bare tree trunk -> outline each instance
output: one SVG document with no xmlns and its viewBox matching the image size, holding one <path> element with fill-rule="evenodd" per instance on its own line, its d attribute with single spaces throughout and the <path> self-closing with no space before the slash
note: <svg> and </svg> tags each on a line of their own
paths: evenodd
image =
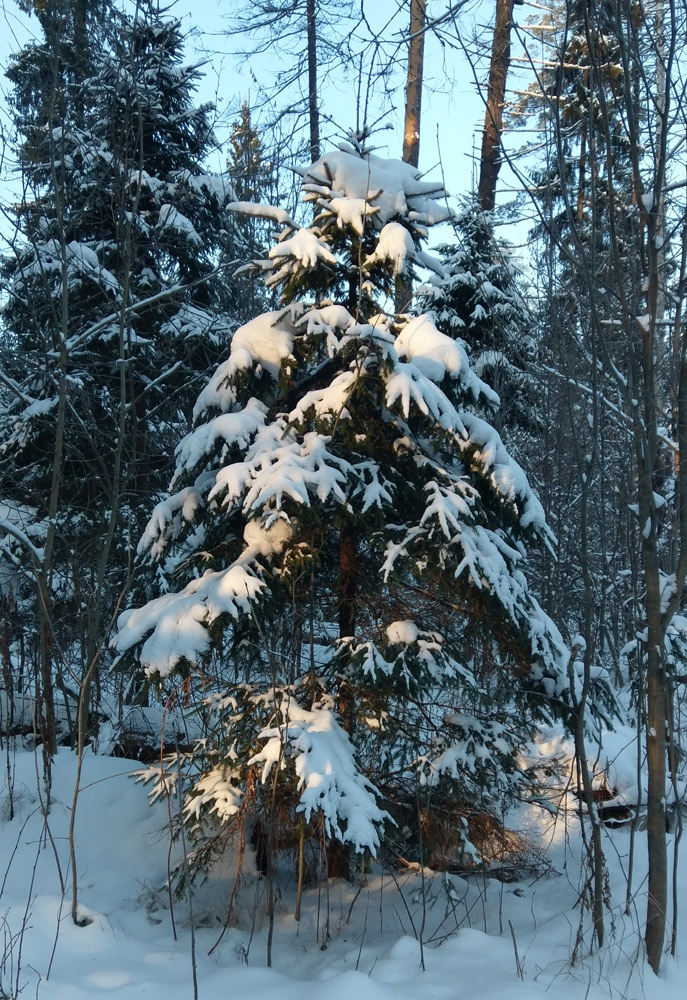
<svg viewBox="0 0 687 1000">
<path fill-rule="evenodd" d="M 307 46 L 308 68 L 309 108 L 310 140 L 310 151 L 311 161 L 314 162 L 320 158 L 320 139 L 317 76 L 316 12 L 315 0 L 307 0 L 306 16 L 307 20 Z"/>
<path fill-rule="evenodd" d="M 658 543 L 653 506 L 653 474 L 657 456 L 657 447 L 651 454 L 654 463 L 645 472 L 652 526 L 644 545 L 650 548 L 644 558 L 646 592 L 648 640 L 647 647 L 647 690 L 646 745 L 648 778 L 647 813 L 647 840 L 649 863 L 648 899 L 645 938 L 648 960 L 654 972 L 658 973 L 664 945 L 668 902 L 668 863 L 666 833 L 667 723 L 672 714 L 669 692 L 670 688 L 665 667 L 665 638 L 668 622 L 662 620 Z M 644 363 L 652 373 L 650 392 L 654 396 L 653 366 L 657 341 L 661 338 L 665 309 L 665 254 L 664 245 L 665 223 L 665 194 L 662 174 L 665 168 L 666 56 L 662 0 L 658 1 L 655 12 L 656 106 L 656 175 L 658 194 L 655 217 L 648 227 L 649 245 L 648 262 L 650 266 L 648 303 L 652 316 L 651 360 Z M 654 443 L 654 423 L 646 419 L 651 431 L 649 442 Z M 658 394 L 651 401 L 652 415 L 656 413 Z"/>
<path fill-rule="evenodd" d="M 500 148 L 503 125 L 503 110 L 505 99 L 507 75 L 510 61 L 510 38 L 511 32 L 513 0 L 496 0 L 496 15 L 493 38 L 482 145 L 478 191 L 478 201 L 485 211 L 494 210 L 497 179 L 501 164 Z"/>
<path fill-rule="evenodd" d="M 417 167 L 419 162 L 421 107 L 424 57 L 424 45 L 426 18 L 426 0 L 410 0 L 410 29 L 404 130 L 403 153 L 403 161 Z"/>
<path fill-rule="evenodd" d="M 410 0 L 410 21 L 403 149 L 402 160 L 418 168 L 419 161 L 422 86 L 424 59 L 424 44 L 426 21 L 426 0 Z M 405 312 L 412 297 L 412 282 L 407 275 L 401 274 L 396 278 L 395 299 L 395 312 Z"/>
<path fill-rule="evenodd" d="M 650 581 L 650 567 L 654 560 L 652 551 L 644 563 L 647 585 L 647 620 L 648 624 L 646 746 L 648 778 L 647 811 L 647 842 L 649 863 L 647 912 L 645 938 L 648 961 L 654 972 L 658 973 L 663 950 L 668 902 L 668 874 L 666 828 L 666 721 L 668 708 L 666 696 L 666 684 L 662 653 L 664 637 L 660 622 L 660 595 L 658 567 L 656 562 L 654 579 Z"/>
</svg>

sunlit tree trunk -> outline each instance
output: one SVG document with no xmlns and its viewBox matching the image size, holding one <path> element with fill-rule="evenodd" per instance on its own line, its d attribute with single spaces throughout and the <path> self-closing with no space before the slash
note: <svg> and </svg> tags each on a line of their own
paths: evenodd
<svg viewBox="0 0 687 1000">
<path fill-rule="evenodd" d="M 402 159 L 416 168 L 419 164 L 422 88 L 424 61 L 424 43 L 426 23 L 426 0 L 410 0 L 410 17 L 404 130 L 403 151 Z M 396 312 L 404 312 L 408 308 L 412 295 L 412 283 L 408 275 L 400 274 L 396 280 L 395 301 Z"/>
<path fill-rule="evenodd" d="M 403 160 L 417 167 L 419 163 L 422 88 L 424 59 L 424 44 L 426 21 L 426 0 L 410 0 L 410 22 L 409 45 L 403 148 Z"/>
<path fill-rule="evenodd" d="M 501 164 L 501 156 L 500 151 L 507 77 L 510 60 L 510 41 L 512 18 L 513 0 L 496 0 L 496 16 L 494 29 L 482 145 L 478 191 L 478 200 L 484 211 L 492 211 L 495 205 L 496 184 Z"/>
</svg>

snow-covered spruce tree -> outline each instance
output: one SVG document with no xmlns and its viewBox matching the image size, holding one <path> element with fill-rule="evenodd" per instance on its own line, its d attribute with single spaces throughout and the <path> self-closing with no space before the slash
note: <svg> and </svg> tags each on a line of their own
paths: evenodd
<svg viewBox="0 0 687 1000">
<path fill-rule="evenodd" d="M 267 159 L 260 134 L 251 121 L 251 110 L 247 101 L 243 101 L 237 118 L 232 125 L 227 162 L 227 170 L 236 199 L 249 205 L 276 201 L 274 165 Z M 246 262 L 265 255 L 270 241 L 270 222 L 259 216 L 246 214 L 235 217 L 233 250 L 240 260 Z M 235 280 L 239 293 L 236 314 L 240 321 L 250 319 L 271 304 L 262 283 L 253 272 L 244 271 Z"/>
<path fill-rule="evenodd" d="M 2 314 L 4 383 L 7 403 L 0 415 L 0 454 L 3 498 L 33 510 L 33 523 L 21 532 L 5 524 L 0 532 L 3 557 L 22 568 L 21 642 L 28 665 L 40 659 L 43 691 L 48 691 L 67 665 L 92 663 L 130 570 L 130 532 L 137 536 L 140 498 L 161 490 L 169 483 L 169 443 L 185 430 L 195 394 L 194 381 L 213 368 L 229 336 L 230 288 L 215 271 L 227 222 L 223 207 L 229 191 L 224 178 L 208 176 L 201 163 L 212 142 L 208 108 L 193 105 L 197 70 L 182 64 L 182 40 L 178 23 L 160 19 L 152 9 L 132 20 L 107 5 L 100 18 L 76 18 L 77 5 L 55 2 L 40 6 L 39 15 L 45 38 L 14 56 L 8 75 L 14 87 L 19 157 L 27 196 L 18 206 L 14 253 L 2 262 L 8 297 Z M 16 634 L 19 617 L 14 613 L 8 627 Z"/>
<path fill-rule="evenodd" d="M 517 753 L 536 721 L 564 708 L 571 681 L 568 654 L 558 631 L 531 597 L 523 571 L 527 543 L 548 538 L 541 506 L 492 427 L 474 409 L 495 404 L 495 393 L 472 372 L 461 344 L 438 331 L 428 316 L 393 318 L 385 313 L 398 272 L 414 262 L 442 269 L 420 249 L 428 226 L 448 218 L 444 191 L 407 164 L 379 158 L 355 146 L 341 146 L 301 172 L 304 198 L 318 209 L 310 228 L 299 228 L 280 209 L 262 209 L 284 229 L 261 268 L 270 287 L 281 287 L 284 307 L 259 316 L 234 333 L 230 354 L 197 400 L 194 430 L 179 444 L 172 495 L 157 506 L 139 546 L 140 594 L 152 585 L 167 591 L 121 615 L 115 644 L 123 664 L 139 665 L 162 692 L 177 678 L 203 688 L 216 733 L 191 763 L 200 768 L 186 790 L 185 811 L 192 824 L 214 816 L 228 829 L 253 809 L 269 809 L 278 775 L 285 801 L 315 830 L 361 850 L 377 850 L 384 810 L 409 797 L 403 786 L 452 782 L 458 798 L 500 804 L 524 789 Z M 478 626 L 494 649 L 491 678 L 477 676 L 462 647 L 467 626 Z M 481 693 L 495 680 L 510 692 L 508 710 L 492 713 Z"/>
<path fill-rule="evenodd" d="M 428 312 L 440 331 L 461 341 L 466 348 L 473 371 L 498 393 L 500 404 L 493 417 L 493 423 L 501 435 L 522 437 L 522 431 L 533 431 L 539 426 L 536 383 L 529 369 L 537 354 L 537 345 L 533 327 L 533 317 L 520 291 L 517 272 L 510 259 L 508 248 L 497 241 L 490 218 L 477 203 L 467 203 L 455 217 L 453 224 L 456 241 L 438 248 L 445 269 L 420 290 L 416 310 Z"/>
</svg>

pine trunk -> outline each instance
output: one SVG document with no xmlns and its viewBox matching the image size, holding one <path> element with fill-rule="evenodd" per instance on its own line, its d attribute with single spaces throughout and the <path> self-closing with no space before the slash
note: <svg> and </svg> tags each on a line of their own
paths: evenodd
<svg viewBox="0 0 687 1000">
<path fill-rule="evenodd" d="M 420 128 L 424 53 L 424 44 L 426 17 L 426 0 L 410 0 L 410 30 L 404 132 L 403 161 L 417 167 L 419 163 Z"/>
<path fill-rule="evenodd" d="M 316 15 L 315 0 L 307 0 L 306 16 L 307 24 L 307 44 L 310 134 L 310 154 L 312 162 L 316 162 L 320 157 L 319 113 L 318 104 L 317 75 Z"/>
<path fill-rule="evenodd" d="M 648 961 L 654 972 L 658 974 L 664 945 L 668 896 L 668 865 L 667 860 L 665 795 L 666 791 L 666 744 L 665 727 L 667 707 L 664 677 L 659 647 L 655 643 L 661 639 L 651 621 L 657 617 L 654 609 L 646 602 L 649 621 L 649 641 L 647 651 L 647 698 L 646 743 L 648 778 L 647 817 L 647 841 L 649 865 L 647 914 L 645 939 Z"/>
<path fill-rule="evenodd" d="M 510 60 L 510 41 L 513 0 L 496 0 L 496 17 L 494 29 L 483 135 L 478 192 L 478 199 L 481 206 L 486 212 L 494 209 L 497 180 L 501 164 L 500 150 L 507 76 Z"/>
<path fill-rule="evenodd" d="M 410 0 L 410 22 L 403 149 L 402 160 L 418 168 L 419 162 L 422 87 L 424 59 L 424 44 L 426 20 L 426 0 Z M 395 312 L 405 312 L 409 306 L 412 296 L 412 283 L 407 275 L 401 274 L 396 278 L 395 301 Z"/>
</svg>

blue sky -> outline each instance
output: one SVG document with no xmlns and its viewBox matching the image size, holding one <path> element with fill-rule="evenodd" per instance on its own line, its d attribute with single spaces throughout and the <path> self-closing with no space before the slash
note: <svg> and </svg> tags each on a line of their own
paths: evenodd
<svg viewBox="0 0 687 1000">
<path fill-rule="evenodd" d="M 472 161 L 473 145 L 479 153 L 484 105 L 475 85 L 473 72 L 465 56 L 460 51 L 444 51 L 429 34 L 427 40 L 420 165 L 425 171 L 442 165 L 449 190 L 456 195 L 467 193 L 472 183 Z M 189 30 L 189 57 L 194 45 L 201 54 L 205 48 L 212 53 L 206 66 L 202 97 L 217 104 L 220 124 L 230 122 L 243 98 L 257 99 L 259 85 L 268 86 L 280 64 L 277 50 L 244 62 L 229 53 L 241 45 L 250 47 L 250 40 L 229 39 L 223 33 L 228 23 L 223 16 L 230 5 L 213 0 L 200 5 L 192 0 L 177 0 L 172 10 Z M 323 134 L 334 140 L 355 124 L 358 83 L 355 72 L 348 80 L 339 75 L 322 87 Z M 404 51 L 400 49 L 398 57 L 401 64 L 394 78 L 395 87 L 388 100 L 378 100 L 369 118 L 384 115 L 383 122 L 387 127 L 375 134 L 375 142 L 386 155 L 400 158 L 402 146 L 402 121 L 404 98 Z M 376 0 L 367 6 L 375 18 L 374 28 L 381 27 L 398 6 L 395 0 Z M 389 51 L 400 41 L 400 32 L 407 29 L 407 17 L 404 11 L 383 33 Z M 190 29 L 197 33 L 195 40 Z"/>
<path fill-rule="evenodd" d="M 468 57 L 459 48 L 441 47 L 431 33 L 427 35 L 423 97 L 420 166 L 432 176 L 442 177 L 448 190 L 456 197 L 467 195 L 476 183 L 474 167 L 480 149 L 484 107 Z M 231 51 L 241 45 L 251 48 L 251 39 L 232 39 L 226 36 L 226 15 L 235 5 L 224 0 L 177 0 L 168 10 L 180 19 L 187 36 L 186 61 L 205 61 L 198 100 L 216 103 L 218 115 L 216 133 L 220 143 L 225 143 L 242 99 L 257 100 L 260 86 L 269 86 L 280 66 L 280 54 L 273 47 L 268 53 L 247 60 L 238 58 Z M 387 52 L 398 46 L 398 66 L 389 95 L 381 97 L 381 88 L 376 88 L 376 106 L 370 117 L 382 117 L 383 128 L 373 137 L 381 155 L 400 157 L 402 145 L 402 123 L 404 100 L 405 48 L 401 39 L 408 26 L 405 8 L 382 32 Z M 345 131 L 355 124 L 358 84 L 355 73 L 346 80 L 339 73 L 322 86 L 323 146 L 342 138 Z M 33 35 L 30 19 L 19 11 L 14 0 L 0 0 L 0 65 L 4 67 L 9 53 L 22 45 Z M 474 33 L 488 56 L 491 38 L 488 22 L 494 7 L 477 0 L 460 19 L 465 38 Z M 379 29 L 401 5 L 395 0 L 373 0 L 365 5 L 374 27 Z M 7 83 L 3 78 L 0 82 L 0 140 L 10 132 L 11 122 L 7 105 Z M 5 196 L 10 189 L 7 178 L 12 166 L 7 149 L 1 166 Z M 429 0 L 429 13 L 436 16 L 444 6 L 443 0 Z M 217 170 L 224 166 L 225 152 L 221 147 L 211 165 Z M 486 59 L 476 73 L 484 79 L 486 72 Z M 253 121 L 260 126 L 260 112 Z M 505 168 L 502 180 L 508 182 Z"/>
</svg>

